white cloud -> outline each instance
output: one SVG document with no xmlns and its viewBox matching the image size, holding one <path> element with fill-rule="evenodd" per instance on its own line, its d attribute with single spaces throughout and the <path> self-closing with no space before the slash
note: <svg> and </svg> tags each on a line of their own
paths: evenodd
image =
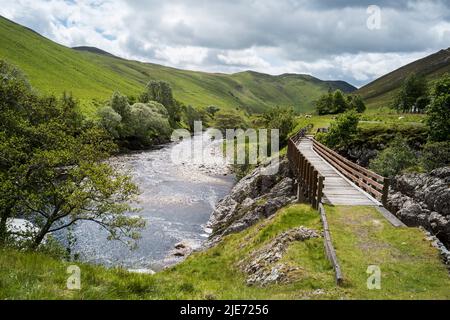
<svg viewBox="0 0 450 320">
<path fill-rule="evenodd" d="M 380 30 L 372 31 L 366 27 L 367 7 L 373 1 L 289 0 L 218 0 L 214 1 L 180 0 L 163 1 L 149 0 L 0 0 L 0 14 L 29 27 L 59 43 L 69 46 L 89 45 L 97 47 L 123 57 L 164 64 L 176 67 L 209 71 L 232 72 L 248 69 L 276 74 L 283 73 L 307 73 L 325 79 L 343 79 L 356 84 L 363 84 L 418 58 L 448 46 L 450 42 L 450 5 L 445 0 L 433 0 L 377 1 L 382 10 L 382 24 Z"/>
</svg>

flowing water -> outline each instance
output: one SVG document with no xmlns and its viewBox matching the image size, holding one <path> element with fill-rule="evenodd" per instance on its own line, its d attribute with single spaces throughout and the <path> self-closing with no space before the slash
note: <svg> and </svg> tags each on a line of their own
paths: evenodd
<svg viewBox="0 0 450 320">
<path fill-rule="evenodd" d="M 199 246 L 208 236 L 208 231 L 205 226 L 216 203 L 229 192 L 233 185 L 234 179 L 223 159 L 219 147 L 222 141 L 212 141 L 208 132 L 194 139 L 189 138 L 177 143 L 173 143 L 156 150 L 118 156 L 111 159 L 111 164 L 121 170 L 129 172 L 133 177 L 141 192 L 138 206 L 143 210 L 138 213 L 146 221 L 147 225 L 141 233 L 142 237 L 138 242 L 138 249 L 130 250 L 123 242 L 107 240 L 107 233 L 97 225 L 91 222 L 83 222 L 73 229 L 72 234 L 76 240 L 72 247 L 72 252 L 79 255 L 81 261 L 101 264 L 107 266 L 121 266 L 128 269 L 144 271 L 157 270 L 177 262 L 177 258 L 170 253 L 176 243 L 183 241 L 187 242 L 194 248 Z M 193 139 L 209 147 L 202 150 L 196 150 L 192 152 Z M 198 161 L 203 154 L 203 162 Z M 188 156 L 191 151 L 194 158 Z"/>
</svg>

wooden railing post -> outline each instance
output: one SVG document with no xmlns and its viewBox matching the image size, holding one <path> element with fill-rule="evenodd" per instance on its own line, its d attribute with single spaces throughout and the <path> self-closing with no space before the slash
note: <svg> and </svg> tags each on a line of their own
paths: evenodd
<svg viewBox="0 0 450 320">
<path fill-rule="evenodd" d="M 321 176 L 318 178 L 318 182 L 317 199 L 317 207 L 314 209 L 318 209 L 320 205 L 322 202 L 323 193 L 324 183 L 325 177 Z"/>
<path fill-rule="evenodd" d="M 318 171 L 314 169 L 313 171 L 312 186 L 312 192 L 311 190 L 312 198 L 312 203 L 311 203 L 314 209 L 315 208 L 317 207 L 317 194 L 318 176 Z"/>
<path fill-rule="evenodd" d="M 385 208 L 387 206 L 389 191 L 390 184 L 390 180 L 389 178 L 385 178 L 383 182 L 382 202 L 382 203 Z"/>
</svg>

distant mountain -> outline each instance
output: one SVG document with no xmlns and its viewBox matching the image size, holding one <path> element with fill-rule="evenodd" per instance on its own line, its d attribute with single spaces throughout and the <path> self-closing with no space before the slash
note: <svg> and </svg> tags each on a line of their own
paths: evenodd
<svg viewBox="0 0 450 320">
<path fill-rule="evenodd" d="M 372 82 L 356 91 L 357 94 L 360 94 L 367 103 L 369 107 L 376 107 L 389 106 L 392 102 L 396 94 L 407 76 L 413 73 L 426 77 L 431 83 L 437 78 L 450 71 L 450 49 L 446 49 L 409 64 L 398 69 Z"/>
<path fill-rule="evenodd" d="M 5 59 L 22 69 L 28 76 L 32 85 L 44 93 L 61 94 L 65 91 L 71 92 L 80 100 L 85 111 L 92 114 L 98 104 L 102 104 L 116 90 L 131 96 L 136 96 L 140 94 L 149 80 L 166 80 L 173 86 L 175 98 L 184 103 L 199 107 L 205 107 L 209 105 L 216 105 L 223 109 L 244 109 L 251 113 L 260 112 L 274 106 L 294 106 L 297 111 L 308 112 L 313 111 L 313 102 L 321 95 L 329 90 L 341 89 L 347 93 L 357 89 L 344 81 L 325 81 L 306 75 L 288 74 L 275 76 L 249 71 L 232 74 L 209 73 L 181 70 L 155 64 L 126 60 L 94 47 L 79 47 L 72 49 L 58 44 L 29 29 L 0 16 L 0 59 Z"/>
</svg>

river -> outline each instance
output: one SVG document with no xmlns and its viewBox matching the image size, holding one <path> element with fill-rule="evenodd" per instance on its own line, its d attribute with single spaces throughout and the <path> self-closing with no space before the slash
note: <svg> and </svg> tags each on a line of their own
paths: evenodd
<svg viewBox="0 0 450 320">
<path fill-rule="evenodd" d="M 208 231 L 205 226 L 216 203 L 228 193 L 236 180 L 224 162 L 219 147 L 222 141 L 212 141 L 207 131 L 196 138 L 205 146 L 204 151 L 194 150 L 193 155 L 203 154 L 204 161 L 194 160 L 188 154 L 192 151 L 193 139 L 189 138 L 177 143 L 172 143 L 154 150 L 117 156 L 110 159 L 110 163 L 119 170 L 127 172 L 131 175 L 141 191 L 138 206 L 142 210 L 138 213 L 148 224 L 141 232 L 142 238 L 138 240 L 137 249 L 131 250 L 123 242 L 107 240 L 107 233 L 93 222 L 84 222 L 78 225 L 71 231 L 75 242 L 71 245 L 72 253 L 77 255 L 81 261 L 99 264 L 109 267 L 118 266 L 141 272 L 158 271 L 181 260 L 170 254 L 175 244 L 181 241 L 188 242 L 192 248 L 199 247 L 208 236 Z M 182 153 L 186 156 L 181 160 L 172 161 L 171 156 Z"/>
</svg>

